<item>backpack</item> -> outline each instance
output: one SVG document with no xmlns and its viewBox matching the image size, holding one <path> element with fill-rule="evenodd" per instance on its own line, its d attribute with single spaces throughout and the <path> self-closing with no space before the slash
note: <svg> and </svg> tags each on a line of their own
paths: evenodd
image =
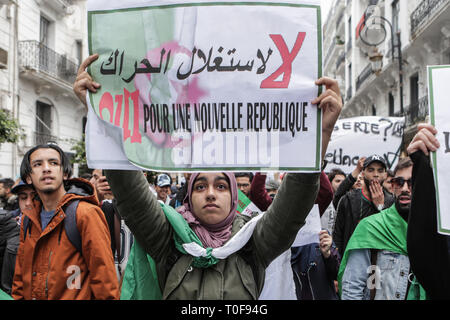
<svg viewBox="0 0 450 320">
<path fill-rule="evenodd" d="M 78 205 L 81 200 L 73 200 L 63 206 L 63 210 L 66 216 L 63 222 L 65 231 L 67 236 L 69 240 L 79 253 L 82 254 L 81 236 L 77 228 L 76 221 L 76 213 Z M 25 241 L 27 233 L 31 233 L 31 227 L 30 220 L 26 215 L 23 220 L 24 238 L 23 240 Z"/>
</svg>

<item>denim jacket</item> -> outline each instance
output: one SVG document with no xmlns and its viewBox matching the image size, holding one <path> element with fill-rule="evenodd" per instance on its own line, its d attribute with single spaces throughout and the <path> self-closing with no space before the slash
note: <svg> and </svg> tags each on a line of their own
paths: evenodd
<svg viewBox="0 0 450 320">
<path fill-rule="evenodd" d="M 377 263 L 375 267 L 371 265 L 371 253 L 370 249 L 359 249 L 350 251 L 346 268 L 342 280 L 342 291 L 341 300 L 370 300 L 370 289 L 376 288 L 375 300 L 405 300 L 407 295 L 410 267 L 409 258 L 404 255 L 385 250 L 381 250 L 377 252 Z"/>
</svg>

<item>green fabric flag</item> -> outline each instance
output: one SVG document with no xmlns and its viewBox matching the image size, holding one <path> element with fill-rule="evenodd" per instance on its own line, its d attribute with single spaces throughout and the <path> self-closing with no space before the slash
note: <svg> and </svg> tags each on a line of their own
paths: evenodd
<svg viewBox="0 0 450 320">
<path fill-rule="evenodd" d="M 350 250 L 361 249 L 367 249 L 386 250 L 408 256 L 406 239 L 407 231 L 407 223 L 398 213 L 394 205 L 378 214 L 372 215 L 362 220 L 358 225 L 350 239 L 341 262 L 338 274 L 339 293 L 342 294 L 342 279 L 346 266 Z M 426 294 L 421 285 L 414 279 L 411 284 L 407 297 L 408 300 L 426 300 Z"/>
<path fill-rule="evenodd" d="M 120 300 L 158 300 L 162 298 L 162 294 L 159 285 L 156 270 L 156 266 L 154 261 L 136 241 L 134 241 L 128 260 L 123 279 Z M 168 220 L 171 224 L 174 230 L 174 239 L 176 248 L 185 255 L 186 252 L 181 244 L 194 242 L 202 246 L 202 244 L 197 236 L 189 226 L 185 219 L 176 210 L 169 206 L 160 203 L 165 214 Z M 211 255 L 212 248 L 207 248 L 207 257 L 193 257 L 193 267 L 206 268 L 217 263 L 219 260 Z"/>
<path fill-rule="evenodd" d="M 252 202 L 242 191 L 238 189 L 238 204 L 236 210 L 239 214 L 242 214 L 247 206 L 251 204 Z"/>
<path fill-rule="evenodd" d="M 13 300 L 13 298 L 9 295 L 0 289 L 0 300 Z"/>
<path fill-rule="evenodd" d="M 158 282 L 155 263 L 153 260 L 138 243 L 134 240 L 129 256 L 123 279 L 120 300 L 161 300 L 162 295 Z"/>
</svg>

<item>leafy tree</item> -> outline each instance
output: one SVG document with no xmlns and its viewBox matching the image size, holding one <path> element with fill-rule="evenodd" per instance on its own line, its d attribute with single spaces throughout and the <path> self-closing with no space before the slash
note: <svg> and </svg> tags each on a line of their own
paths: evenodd
<svg viewBox="0 0 450 320">
<path fill-rule="evenodd" d="M 0 109 L 0 145 L 3 143 L 17 143 L 21 139 L 25 138 L 24 130 L 21 127 L 18 120 L 14 119 L 8 110 Z"/>
<path fill-rule="evenodd" d="M 87 166 L 86 153 L 85 144 L 84 133 L 83 136 L 81 140 L 72 140 L 73 144 L 74 143 L 72 147 L 71 146 L 71 151 L 74 151 L 74 156 L 71 160 L 72 165 L 76 163 L 79 165 L 79 176 L 90 171 L 88 167 Z"/>
</svg>

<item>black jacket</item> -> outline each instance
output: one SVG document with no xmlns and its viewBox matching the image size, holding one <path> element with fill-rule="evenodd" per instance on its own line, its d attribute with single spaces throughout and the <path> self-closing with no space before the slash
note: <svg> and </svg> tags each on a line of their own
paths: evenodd
<svg viewBox="0 0 450 320">
<path fill-rule="evenodd" d="M 334 194 L 333 199 L 333 205 L 336 210 L 337 210 L 340 199 L 348 192 L 352 190 L 353 185 L 355 184 L 356 180 L 352 175 L 353 174 L 348 174 L 344 180 L 341 183 Z"/>
<path fill-rule="evenodd" d="M 182 205 L 187 194 L 188 182 L 186 182 L 180 189 L 175 196 L 169 203 L 170 206 L 176 209 L 177 208 Z"/>
<path fill-rule="evenodd" d="M 297 300 L 339 300 L 334 284 L 334 280 L 337 280 L 337 275 L 340 264 L 340 256 L 334 245 L 331 250 L 331 254 L 329 258 L 325 260 L 320 251 L 319 244 L 313 243 L 305 246 L 291 248 L 291 262 L 296 290 Z"/>
<path fill-rule="evenodd" d="M 338 249 L 341 256 L 344 254 L 346 246 L 358 223 L 363 219 L 371 215 L 379 212 L 375 205 L 364 197 L 360 189 L 354 189 L 344 195 L 339 202 L 336 214 L 336 220 L 333 235 L 333 239 Z M 384 195 L 384 209 L 388 208 L 394 204 L 394 198 L 390 193 L 383 189 Z"/>
<path fill-rule="evenodd" d="M 408 225 L 407 238 L 407 248 L 412 271 L 431 299 L 450 299 L 450 237 L 437 233 L 437 215 L 434 180 L 433 173 L 429 160 L 422 151 L 418 151 L 410 156 L 414 164 L 413 169 L 412 184 L 412 199 Z"/>
</svg>

